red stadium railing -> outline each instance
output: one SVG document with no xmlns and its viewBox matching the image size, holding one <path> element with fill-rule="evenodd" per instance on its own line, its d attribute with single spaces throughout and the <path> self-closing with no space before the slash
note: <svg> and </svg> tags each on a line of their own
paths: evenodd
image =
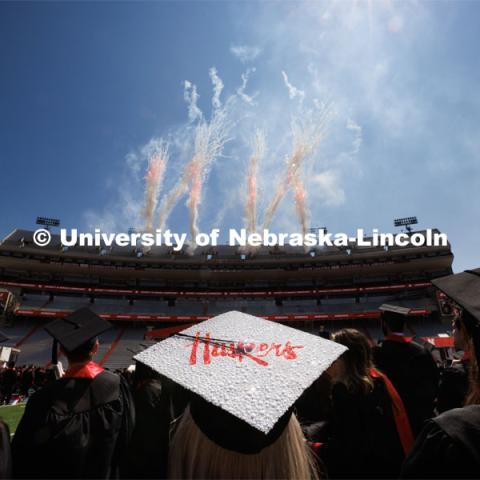
<svg viewBox="0 0 480 480">
<path fill-rule="evenodd" d="M 189 297 L 253 297 L 286 296 L 292 295 L 299 296 L 310 296 L 321 295 L 371 293 L 398 290 L 427 288 L 431 286 L 431 282 L 418 282 L 404 283 L 389 285 L 377 285 L 361 287 L 333 288 L 304 289 L 298 290 L 273 290 L 251 291 L 246 290 L 240 291 L 228 291 L 224 290 L 210 291 L 176 290 L 172 291 L 164 290 L 126 289 L 120 289 L 97 287 L 80 287 L 34 283 L 18 282 L 0 281 L 0 286 L 38 290 L 53 292 L 74 293 L 109 295 L 116 296 L 120 295 L 153 297 L 164 296 Z"/>
<path fill-rule="evenodd" d="M 293 321 L 326 320 L 364 319 L 368 318 L 373 319 L 380 317 L 380 311 L 374 310 L 375 311 L 332 313 L 291 314 L 271 315 L 263 315 L 260 317 L 274 321 Z M 192 322 L 197 322 L 205 320 L 215 315 L 166 315 L 144 314 L 128 314 L 100 313 L 100 317 L 110 320 L 137 321 Z M 14 313 L 19 316 L 24 316 L 54 318 L 61 318 L 71 313 L 71 311 L 64 310 L 60 311 L 56 310 L 36 309 L 27 309 L 17 308 Z M 426 316 L 432 312 L 427 309 L 412 309 L 409 315 L 416 316 Z"/>
</svg>

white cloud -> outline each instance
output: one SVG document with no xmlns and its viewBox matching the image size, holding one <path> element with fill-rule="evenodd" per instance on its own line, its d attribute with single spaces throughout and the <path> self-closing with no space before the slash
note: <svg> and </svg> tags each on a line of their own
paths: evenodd
<svg viewBox="0 0 480 480">
<path fill-rule="evenodd" d="M 341 184 L 341 180 L 339 172 L 334 170 L 327 170 L 320 174 L 314 176 L 312 180 L 316 188 L 314 191 L 315 193 L 315 199 L 317 199 L 324 205 L 334 207 L 340 206 L 346 202 L 346 196 Z"/>
<path fill-rule="evenodd" d="M 243 63 L 247 63 L 252 62 L 261 54 L 261 50 L 258 46 L 236 45 L 232 45 L 230 48 L 230 52 L 236 57 Z"/>
<path fill-rule="evenodd" d="M 83 216 L 83 221 L 87 231 L 92 231 L 96 228 L 100 228 L 103 232 L 126 232 L 130 228 L 134 228 L 141 229 L 143 222 L 140 215 L 140 211 L 142 203 L 142 197 L 128 190 L 129 185 L 124 178 L 119 185 L 118 191 L 115 199 L 110 202 L 101 210 L 87 210 Z"/>
<path fill-rule="evenodd" d="M 142 161 L 140 156 L 135 152 L 130 152 L 126 155 L 125 160 L 127 167 L 135 177 L 139 177 L 140 174 L 142 169 Z"/>
<path fill-rule="evenodd" d="M 363 141 L 362 134 L 362 130 L 361 126 L 356 123 L 355 121 L 348 117 L 346 128 L 354 133 L 354 139 L 352 143 L 352 151 L 349 153 L 353 156 L 356 156 L 359 152 Z"/>
<path fill-rule="evenodd" d="M 388 30 L 392 33 L 398 33 L 402 30 L 404 25 L 404 21 L 402 17 L 398 15 L 396 15 L 392 17 L 388 23 Z"/>
</svg>

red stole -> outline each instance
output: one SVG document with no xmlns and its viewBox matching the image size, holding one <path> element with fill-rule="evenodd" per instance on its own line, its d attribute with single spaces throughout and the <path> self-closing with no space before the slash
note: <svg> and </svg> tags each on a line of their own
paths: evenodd
<svg viewBox="0 0 480 480">
<path fill-rule="evenodd" d="M 373 378 L 382 378 L 392 402 L 392 409 L 396 426 L 405 456 L 409 454 L 414 442 L 414 438 L 406 410 L 403 402 L 397 391 L 387 376 L 374 368 L 372 368 L 368 371 Z"/>
<path fill-rule="evenodd" d="M 72 367 L 67 370 L 63 378 L 85 378 L 92 379 L 96 377 L 96 376 L 104 371 L 104 369 L 94 362 L 92 361 L 82 365 Z"/>
</svg>

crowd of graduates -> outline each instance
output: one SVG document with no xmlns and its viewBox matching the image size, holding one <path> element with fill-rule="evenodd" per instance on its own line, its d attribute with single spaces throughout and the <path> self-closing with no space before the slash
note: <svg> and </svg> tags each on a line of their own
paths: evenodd
<svg viewBox="0 0 480 480">
<path fill-rule="evenodd" d="M 3 478 L 422 478 L 480 478 L 480 382 L 477 359 L 480 353 L 480 270 L 450 276 L 436 285 L 452 298 L 454 309 L 453 333 L 458 354 L 451 364 L 439 366 L 426 348 L 403 332 L 408 311 L 386 305 L 382 312 L 383 341 L 376 346 L 359 330 L 345 329 L 321 336 L 347 348 L 340 355 L 330 354 L 332 359 L 317 380 L 302 387 L 303 393 L 291 408 L 275 418 L 274 427 L 259 432 L 257 417 L 263 414 L 256 397 L 244 405 L 251 413 L 252 421 L 241 420 L 211 398 L 197 395 L 187 380 L 181 387 L 175 375 L 161 375 L 156 367 L 158 359 L 137 362 L 133 377 L 126 370 L 119 375 L 105 370 L 93 362 L 103 324 L 95 328 L 95 314 L 82 311 L 51 330 L 68 362 L 68 368 L 58 380 L 48 380 L 44 371 L 37 383 L 37 368 L 25 367 L 14 374 L 12 365 L 2 372 L 2 395 L 11 395 L 12 378 L 22 393 L 30 397 L 23 417 L 10 445 L 6 425 L 2 428 L 0 472 Z M 183 347 L 171 356 L 186 354 Z M 293 377 L 284 381 L 295 383 L 297 379 Z M 68 328 L 74 328 L 74 340 Z"/>
<path fill-rule="evenodd" d="M 51 366 L 20 365 L 16 365 L 15 362 L 7 362 L 4 366 L 0 367 L 0 405 L 10 405 L 18 403 L 20 401 L 25 401 L 37 391 L 43 387 L 55 381 L 56 379 L 55 369 Z M 130 383 L 132 380 L 132 372 L 127 368 L 116 370 L 115 373 L 124 376 Z"/>
<path fill-rule="evenodd" d="M 0 405 L 8 405 L 27 398 L 33 394 L 33 393 L 56 379 L 53 369 L 40 366 L 28 365 L 16 366 L 14 362 L 8 362 L 4 367 L 0 367 Z"/>
</svg>

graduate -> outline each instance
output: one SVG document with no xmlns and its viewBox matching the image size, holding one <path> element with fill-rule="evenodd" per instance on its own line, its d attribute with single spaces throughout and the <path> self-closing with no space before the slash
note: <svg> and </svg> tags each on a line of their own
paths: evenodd
<svg viewBox="0 0 480 480">
<path fill-rule="evenodd" d="M 385 304 L 380 307 L 384 339 L 381 344 L 374 349 L 374 364 L 390 379 L 403 401 L 409 417 L 412 429 L 415 435 L 421 430 L 425 421 L 433 417 L 436 396 L 438 390 L 439 370 L 430 352 L 411 337 L 404 334 L 405 321 L 410 309 L 389 304 Z"/>
<path fill-rule="evenodd" d="M 407 414 L 402 401 L 389 379 L 373 365 L 371 348 L 368 338 L 358 330 L 350 329 L 343 329 L 333 334 L 332 340 L 349 348 L 328 370 L 334 384 L 331 397 L 332 405 L 331 421 L 329 426 L 330 436 L 321 452 L 331 478 L 398 478 L 403 461 L 413 445 L 413 436 Z"/>
<path fill-rule="evenodd" d="M 0 479 L 10 479 L 12 474 L 12 459 L 11 455 L 10 434 L 10 430 L 8 425 L 0 417 Z"/>
<path fill-rule="evenodd" d="M 128 387 L 122 378 L 105 370 L 92 360 L 99 346 L 97 337 L 112 326 L 89 309 L 83 308 L 64 318 L 49 323 L 45 329 L 54 339 L 52 363 L 57 364 L 57 343 L 60 344 L 60 352 L 68 359 L 68 368 L 62 377 L 39 390 L 30 399 L 15 434 L 12 445 L 14 478 L 118 478 L 120 465 L 125 454 L 134 423 L 134 410 Z"/>
<path fill-rule="evenodd" d="M 170 424 L 175 416 L 171 407 L 171 399 L 166 381 L 157 374 L 143 364 L 137 363 L 135 370 L 132 391 L 133 400 L 135 405 L 136 417 L 135 427 L 133 431 L 131 441 L 128 449 L 125 468 L 122 475 L 127 478 L 145 479 L 150 478 L 166 478 L 167 461 L 168 456 Z"/>
<path fill-rule="evenodd" d="M 431 282 L 461 307 L 462 311 L 460 319 L 465 335 L 467 351 L 470 355 L 470 384 L 464 407 L 450 410 L 427 422 L 416 441 L 410 454 L 403 465 L 402 478 L 480 478 L 480 376 L 478 367 L 480 356 L 480 268 L 436 279 Z"/>
<path fill-rule="evenodd" d="M 317 479 L 318 475 L 312 451 L 306 441 L 292 407 L 300 395 L 346 350 L 344 346 L 276 323 L 238 312 L 228 312 L 189 328 L 153 346 L 133 358 L 190 391 L 190 401 L 183 415 L 174 425 L 174 432 L 170 445 L 168 472 L 169 478 L 202 479 L 222 478 Z"/>
<path fill-rule="evenodd" d="M 453 408 L 463 407 L 468 390 L 469 384 L 469 354 L 466 348 L 468 345 L 468 335 L 462 325 L 461 316 L 453 309 L 455 313 L 452 323 L 452 334 L 454 341 L 454 349 L 463 353 L 460 359 L 454 359 L 449 366 L 444 367 L 441 372 L 436 408 L 438 413 L 442 413 Z"/>
<path fill-rule="evenodd" d="M 11 452 L 10 441 L 10 431 L 8 425 L 0 417 L 0 479 L 6 479 L 11 478 L 12 466 Z M 0 344 L 10 339 L 0 331 Z"/>
</svg>

